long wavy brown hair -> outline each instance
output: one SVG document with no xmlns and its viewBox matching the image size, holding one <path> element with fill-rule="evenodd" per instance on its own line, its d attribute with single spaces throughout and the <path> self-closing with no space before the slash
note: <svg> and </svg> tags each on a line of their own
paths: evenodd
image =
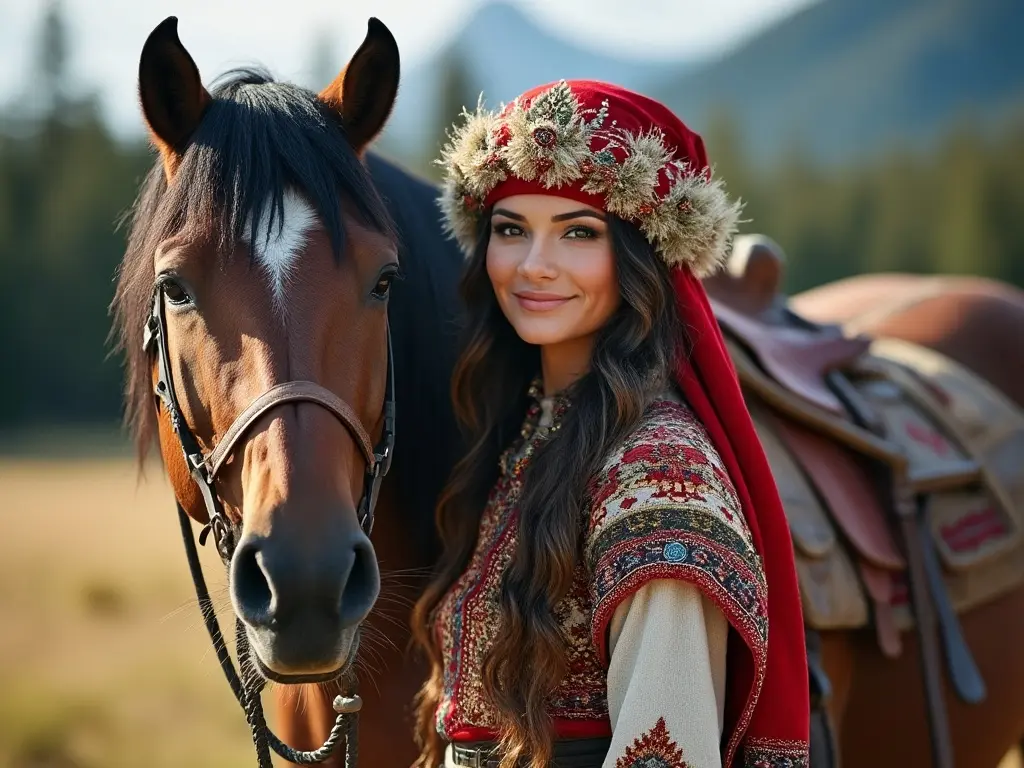
<svg viewBox="0 0 1024 768">
<path fill-rule="evenodd" d="M 589 372 L 572 385 L 568 393 L 572 403 L 554 436 L 539 446 L 524 475 L 517 548 L 500 590 L 501 631 L 483 666 L 483 687 L 500 716 L 502 768 L 510 768 L 524 757 L 533 768 L 545 768 L 551 759 L 553 731 L 545 703 L 565 675 L 567 645 L 553 610 L 568 592 L 580 557 L 587 482 L 598 472 L 610 451 L 637 425 L 654 390 L 662 386 L 684 340 L 667 269 L 637 227 L 609 215 L 608 224 L 622 298 L 620 306 L 596 338 Z M 486 271 L 485 260 L 490 234 L 489 216 L 485 216 L 460 287 L 466 311 L 463 346 L 453 374 L 452 395 L 456 417 L 466 434 L 469 451 L 456 466 L 437 506 L 437 524 L 444 548 L 433 579 L 413 610 L 413 638 L 431 662 L 431 673 L 417 697 L 419 766 L 434 768 L 443 762 L 444 743 L 436 729 L 435 715 L 443 690 L 442 661 L 433 622 L 435 607 L 469 563 L 486 499 L 497 478 L 499 456 L 517 435 L 526 411 L 529 382 L 540 369 L 539 349 L 521 340 L 502 313 Z"/>
</svg>

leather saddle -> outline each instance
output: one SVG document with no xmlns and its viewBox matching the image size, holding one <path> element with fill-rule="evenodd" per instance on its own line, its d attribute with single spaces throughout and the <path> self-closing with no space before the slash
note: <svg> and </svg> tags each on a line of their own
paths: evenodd
<svg viewBox="0 0 1024 768">
<path fill-rule="evenodd" d="M 870 346 L 870 339 L 863 336 L 845 337 L 838 326 L 809 327 L 798 317 L 783 309 L 779 314 L 786 322 L 774 326 L 757 316 L 747 315 L 725 303 L 712 299 L 713 308 L 719 323 L 753 352 L 761 365 L 769 375 L 796 395 L 825 410 L 840 416 L 845 414 L 845 408 L 826 383 L 826 374 L 849 364 L 865 353 Z"/>
<path fill-rule="evenodd" d="M 1024 582 L 1021 517 L 1024 512 L 1024 416 L 1014 404 L 962 367 L 936 353 L 902 342 L 846 335 L 840 326 L 814 324 L 791 310 L 781 289 L 783 253 L 770 239 L 757 235 L 738 238 L 726 269 L 704 281 L 780 491 L 792 532 L 806 625 L 810 631 L 873 627 L 881 651 L 892 658 L 901 653 L 901 632 L 916 628 L 921 643 L 936 765 L 952 765 L 941 689 L 942 659 L 954 690 L 966 702 L 982 701 L 986 690 L 960 631 L 957 614 Z"/>
</svg>

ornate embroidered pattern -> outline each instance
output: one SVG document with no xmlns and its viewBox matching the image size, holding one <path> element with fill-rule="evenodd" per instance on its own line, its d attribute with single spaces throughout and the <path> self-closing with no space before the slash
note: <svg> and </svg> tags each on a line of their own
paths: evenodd
<svg viewBox="0 0 1024 768">
<path fill-rule="evenodd" d="M 605 658 L 604 637 L 608 621 L 622 599 L 648 581 L 661 578 L 681 578 L 695 583 L 735 621 L 741 621 L 747 633 L 763 645 L 767 642 L 766 588 L 759 562 L 752 548 L 723 523 L 719 517 L 699 510 L 653 509 L 648 508 L 607 527 L 596 543 L 592 556 L 594 560 L 593 598 L 595 603 L 594 640 L 598 646 L 601 658 Z"/>
<path fill-rule="evenodd" d="M 436 612 L 440 643 L 446 662 L 444 694 L 435 721 L 439 732 L 447 738 L 465 728 L 494 729 L 498 720 L 485 696 L 481 681 L 482 663 L 499 630 L 498 600 L 501 578 L 514 555 L 518 531 L 517 503 L 523 474 L 538 443 L 555 433 L 569 403 L 562 398 L 555 402 L 552 425 L 546 429 L 538 425 L 541 415 L 539 384 L 535 381 L 530 388 L 531 403 L 519 439 L 500 457 L 500 476 L 483 514 L 477 544 L 466 571 L 440 603 Z M 569 594 L 555 607 L 556 617 L 568 642 L 566 676 L 550 698 L 548 708 L 553 717 L 564 720 L 605 721 L 608 711 L 605 678 L 590 641 L 591 608 L 589 574 L 581 566 L 576 572 Z"/>
<path fill-rule="evenodd" d="M 706 434 L 686 405 L 671 400 L 651 404 L 640 427 L 612 457 L 590 487 L 587 499 L 590 513 L 584 553 L 569 593 L 555 610 L 567 642 L 568 672 L 548 702 L 549 714 L 558 721 L 606 722 L 608 715 L 605 644 L 606 629 L 616 605 L 645 583 L 656 578 L 680 578 L 696 584 L 723 609 L 728 618 L 755 648 L 755 658 L 763 653 L 766 631 L 764 578 L 734 491 Z M 468 568 L 437 607 L 436 626 L 446 664 L 443 698 L 437 714 L 437 728 L 446 739 L 473 729 L 494 730 L 498 721 L 484 694 L 479 670 L 499 631 L 498 597 L 501 579 L 514 554 L 518 528 L 516 503 L 533 441 L 547 434 L 533 427 L 541 409 L 531 405 L 521 439 L 502 456 L 502 472 L 482 517 L 477 544 Z M 565 408 L 556 411 L 556 422 Z"/>
<path fill-rule="evenodd" d="M 724 523 L 741 538 L 745 549 L 754 549 L 745 519 L 738 512 L 740 505 L 735 489 L 706 431 L 686 405 L 675 400 L 659 400 L 648 407 L 646 420 L 626 444 L 608 458 L 602 471 L 591 484 L 589 491 L 592 509 L 588 539 L 590 548 L 604 527 L 614 520 L 625 518 L 639 510 L 669 506 L 686 509 L 713 509 Z"/>
<path fill-rule="evenodd" d="M 593 642 L 602 661 L 607 661 L 607 628 L 617 604 L 645 583 L 658 578 L 680 578 L 694 583 L 716 604 L 742 636 L 753 657 L 755 676 L 753 688 L 725 752 L 730 760 L 738 745 L 737 737 L 745 731 L 762 686 L 767 654 L 767 595 L 762 563 L 757 553 L 733 485 L 707 433 L 686 405 L 665 399 L 652 405 L 644 424 L 621 450 L 612 455 L 589 489 L 593 504 L 584 557 L 593 573 Z"/>
<path fill-rule="evenodd" d="M 742 206 L 728 199 L 721 182 L 693 172 L 684 160 L 673 159 L 674 148 L 668 147 L 660 130 L 634 135 L 608 122 L 608 100 L 595 109 L 584 109 L 565 80 L 531 100 L 489 113 L 479 103 L 475 113 L 463 112 L 466 123 L 451 136 L 438 163 L 446 169 L 446 179 L 440 201 L 448 226 L 467 254 L 472 251 L 485 198 L 498 184 L 511 176 L 528 181 L 536 180 L 549 189 L 581 181 L 582 191 L 603 196 L 608 212 L 637 223 L 669 266 L 687 262 L 700 278 L 714 271 L 724 257 L 729 239 L 735 232 Z M 668 189 L 660 198 L 656 190 Z"/>
<path fill-rule="evenodd" d="M 751 740 L 745 745 L 744 756 L 744 768 L 809 768 L 809 748 L 807 742 L 795 741 L 771 740 Z"/>
<path fill-rule="evenodd" d="M 614 454 L 591 487 L 592 509 L 586 547 L 587 563 L 593 574 L 594 640 L 603 659 L 606 625 L 621 599 L 647 581 L 658 578 L 681 578 L 694 582 L 735 621 L 741 621 L 751 638 L 763 646 L 767 638 L 766 590 L 760 559 L 754 548 L 733 487 L 704 429 L 683 404 L 664 401 L 651 406 L 649 418 L 628 447 Z"/>
<path fill-rule="evenodd" d="M 616 768 L 690 768 L 683 758 L 683 753 L 674 740 L 670 739 L 669 733 L 663 718 L 659 718 L 655 726 L 633 742 L 624 755 L 616 761 Z"/>
</svg>

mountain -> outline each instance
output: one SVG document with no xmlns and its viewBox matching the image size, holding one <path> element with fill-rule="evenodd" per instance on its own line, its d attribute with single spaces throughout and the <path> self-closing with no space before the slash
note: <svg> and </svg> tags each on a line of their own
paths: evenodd
<svg viewBox="0 0 1024 768">
<path fill-rule="evenodd" d="M 741 129 L 745 148 L 755 160 L 770 160 L 796 145 L 825 162 L 852 162 L 895 143 L 913 147 L 932 143 L 964 118 L 991 124 L 1024 105 L 1024 48 L 1018 41 L 1024 25 L 1024 4 L 1016 0 L 825 0 L 781 21 L 724 58 L 691 69 L 656 94 L 699 131 L 707 125 L 716 111 L 725 110 Z"/>
<path fill-rule="evenodd" d="M 1024 49 L 1018 38 L 1024 26 L 1024 3 L 1019 0 L 823 0 L 783 19 L 717 60 L 662 63 L 621 60 L 586 50 L 541 29 L 515 6 L 501 0 L 480 7 L 445 48 L 424 64 L 405 71 L 397 108 L 381 145 L 403 158 L 436 157 L 440 123 L 454 121 L 461 105 L 473 106 L 482 90 L 488 106 L 507 101 L 526 88 L 562 77 L 606 79 L 660 97 L 692 127 L 706 133 L 717 114 L 728 113 L 749 159 L 768 166 L 796 147 L 821 163 L 850 163 L 868 158 L 896 144 L 925 149 L 966 119 L 982 129 L 995 126 L 1012 113 L 1024 114 Z"/>
<path fill-rule="evenodd" d="M 637 90 L 647 90 L 670 75 L 677 76 L 693 64 L 685 60 L 670 64 L 621 59 L 575 45 L 571 40 L 551 34 L 537 25 L 520 9 L 505 0 L 494 0 L 477 8 L 449 43 L 428 59 L 403 70 L 399 97 L 381 144 L 406 154 L 426 151 L 426 145 L 435 139 L 442 117 L 442 104 L 448 104 L 445 120 L 452 122 L 458 117 L 451 104 L 452 98 L 471 109 L 482 91 L 487 105 L 494 107 L 533 86 L 562 78 L 587 78 L 611 81 Z M 454 65 L 460 68 L 459 94 L 444 94 L 446 71 Z"/>
</svg>

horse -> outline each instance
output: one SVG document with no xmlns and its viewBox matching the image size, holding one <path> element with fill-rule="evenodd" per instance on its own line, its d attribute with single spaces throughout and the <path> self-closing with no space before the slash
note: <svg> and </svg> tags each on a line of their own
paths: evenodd
<svg viewBox="0 0 1024 768">
<path fill-rule="evenodd" d="M 150 33 L 139 60 L 139 97 L 157 157 L 137 199 L 113 306 L 126 368 L 128 415 L 141 452 L 156 441 L 180 511 L 212 534 L 228 570 L 230 596 L 252 677 L 276 681 L 277 723 L 288 743 L 306 751 L 323 742 L 334 721 L 333 699 L 355 674 L 363 701 L 359 731 L 363 754 L 372 766 L 409 765 L 415 754 L 407 714 L 424 670 L 402 650 L 409 638 L 405 622 L 380 609 L 408 605 L 441 551 L 433 526 L 433 504 L 461 448 L 447 393 L 454 358 L 461 254 L 442 233 L 433 187 L 376 157 L 368 148 L 389 117 L 399 83 L 399 48 L 385 25 L 371 18 L 365 39 L 335 80 L 318 93 L 274 81 L 266 73 L 240 70 L 207 91 L 171 17 Z M 906 636 L 900 659 L 883 659 L 865 631 L 822 633 L 824 669 L 834 689 L 829 705 L 847 766 L 920 764 L 929 747 L 913 636 Z M 959 766 L 992 766 L 1024 733 L 1024 709 L 1018 703 L 1024 668 L 1012 655 L 1024 632 L 1024 590 L 1018 589 L 962 617 L 963 628 L 989 689 L 987 702 L 969 708 L 948 697 L 950 730 Z M 974 352 L 976 370 L 991 381 L 1007 381 L 1024 354 L 995 358 Z M 1005 324 L 1024 320 L 1024 301 L 1004 304 L 999 316 Z M 724 281 L 708 281 L 709 294 L 743 298 Z M 358 668 L 358 649 L 376 651 L 375 669 Z M 381 571 L 386 564 L 398 577 L 390 581 Z"/>
<path fill-rule="evenodd" d="M 365 39 L 338 76 L 318 93 L 276 81 L 259 69 L 230 71 L 208 91 L 170 16 L 150 33 L 140 54 L 138 84 L 141 112 L 157 155 L 131 210 L 128 238 L 111 307 L 125 366 L 126 417 L 143 459 L 155 443 L 179 507 L 208 534 L 211 525 L 228 570 L 230 599 L 251 655 L 248 666 L 277 684 L 275 694 L 284 704 L 315 712 L 341 689 L 342 674 L 358 667 L 363 708 L 358 729 L 370 765 L 410 764 L 415 751 L 400 722 L 424 674 L 404 652 L 410 636 L 404 614 L 440 551 L 433 525 L 433 503 L 458 454 L 459 440 L 448 392 L 455 355 L 457 281 L 462 255 L 438 228 L 434 188 L 368 150 L 392 109 L 399 82 L 399 52 L 390 30 L 371 18 Z M 370 506 L 372 536 L 359 518 L 370 463 L 385 466 L 372 444 L 385 436 L 387 403 L 397 404 L 392 422 L 397 438 L 393 466 Z M 196 461 L 230 442 L 210 483 L 195 481 Z M 284 741 L 304 746 L 310 729 L 301 721 L 284 719 Z M 181 427 L 195 442 L 184 452 Z"/>
<path fill-rule="evenodd" d="M 1004 324 L 1016 318 L 1022 298 L 1021 290 L 993 279 L 964 275 L 925 275 L 902 273 L 883 273 L 850 277 L 804 291 L 791 297 L 793 308 L 803 316 L 821 322 L 841 323 L 848 332 L 899 338 L 931 348 L 969 367 L 1024 407 L 1024 378 L 1002 361 L 1021 359 L 1024 342 L 1020 333 L 992 333 L 992 329 L 1011 327 Z"/>
</svg>

